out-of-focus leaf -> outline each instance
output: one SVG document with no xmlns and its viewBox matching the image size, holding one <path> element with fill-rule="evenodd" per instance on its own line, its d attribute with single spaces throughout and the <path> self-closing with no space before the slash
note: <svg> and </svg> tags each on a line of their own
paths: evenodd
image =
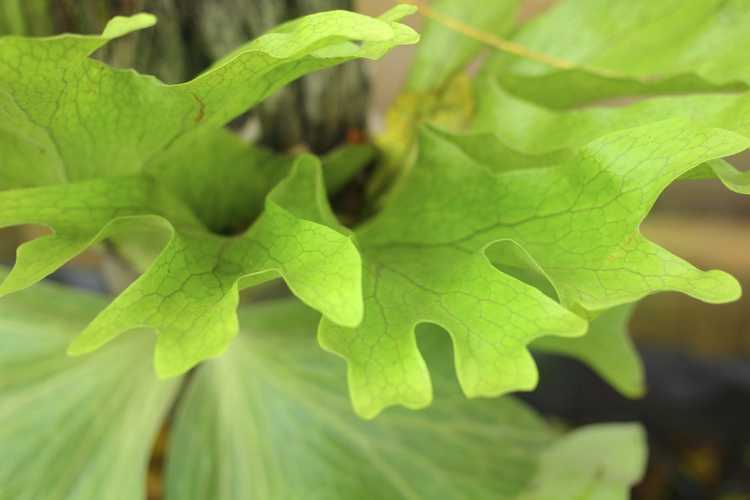
<svg viewBox="0 0 750 500">
<path fill-rule="evenodd" d="M 633 398 L 642 396 L 645 391 L 645 378 L 644 367 L 629 335 L 628 324 L 634 308 L 634 304 L 625 304 L 593 315 L 586 336 L 567 338 L 552 336 L 541 337 L 531 343 L 531 350 L 535 352 L 547 352 L 572 357 L 588 365 L 623 394 Z M 523 281 L 537 288 L 555 300 L 559 299 L 554 288 L 544 275 L 544 271 L 514 245 L 496 245 L 488 249 L 487 256 L 502 271 Z"/>
<path fill-rule="evenodd" d="M 330 194 L 334 194 L 340 190 L 375 159 L 377 152 L 376 148 L 370 144 L 347 144 L 332 151 L 321 159 L 323 166 L 323 173 L 327 190 Z"/>
<path fill-rule="evenodd" d="M 207 128 L 196 134 L 178 148 L 172 148 L 147 169 L 147 174 L 155 178 L 158 183 L 169 188 L 197 217 L 208 229 L 221 234 L 237 234 L 247 227 L 263 210 L 264 201 L 272 188 L 288 175 L 294 162 L 294 157 L 275 154 L 259 147 L 249 146 L 229 130 Z"/>
<path fill-rule="evenodd" d="M 126 500 L 145 499 L 145 471 L 156 434 L 176 392 L 176 381 L 161 382 L 156 379 L 149 361 L 153 338 L 141 330 L 125 336 L 85 360 L 68 357 L 65 353 L 67 344 L 107 302 L 101 298 L 51 285 L 42 285 L 31 291 L 25 291 L 0 302 L 0 500 Z"/>
<path fill-rule="evenodd" d="M 484 78 L 478 82 L 478 111 L 473 124 L 474 133 L 495 135 L 503 143 L 482 152 L 485 159 L 514 168 L 549 164 L 572 157 L 577 149 L 591 141 L 613 132 L 646 125 L 671 118 L 686 119 L 709 128 L 724 129 L 750 138 L 750 93 L 735 95 L 701 95 L 653 98 L 622 106 L 597 107 L 566 111 L 552 110 L 520 99 L 510 94 L 492 79 Z M 741 172 L 722 160 L 708 162 L 701 168 L 688 173 L 685 178 L 717 177 L 730 189 L 741 194 L 750 194 L 750 174 Z M 492 144 L 481 137 L 473 138 L 469 136 L 462 141 L 481 141 Z M 508 148 L 514 155 L 498 153 L 498 148 Z"/>
<path fill-rule="evenodd" d="M 407 88 L 410 92 L 421 93 L 436 91 L 445 85 L 457 72 L 461 70 L 475 57 L 483 47 L 481 42 L 449 28 L 434 19 L 428 18 L 410 73 Z M 430 3 L 429 8 L 438 15 L 460 22 L 480 31 L 486 31 L 499 36 L 506 36 L 514 26 L 520 4 L 520 0 L 474 0 L 470 2 L 463 0 L 441 0 Z"/>
<path fill-rule="evenodd" d="M 593 425 L 573 432 L 543 452 L 538 471 L 528 491 L 519 496 L 517 500 L 561 500 L 565 499 L 586 500 L 626 500 L 631 498 L 630 488 L 640 480 L 645 468 L 645 456 L 641 451 L 645 445 L 645 435 L 639 427 L 634 425 Z"/>
<path fill-rule="evenodd" d="M 634 307 L 631 303 L 605 311 L 591 321 L 589 330 L 585 336 L 579 338 L 563 339 L 556 337 L 544 337 L 535 341 L 531 346 L 532 350 L 566 355 L 580 360 L 592 367 L 599 375 L 625 395 L 631 397 L 641 397 L 645 391 L 645 375 L 642 361 L 632 342 L 627 329 L 627 325 Z"/>
<path fill-rule="evenodd" d="M 529 23 L 514 37 L 513 41 L 559 61 L 557 65 L 546 64 L 533 59 L 521 59 L 505 53 L 497 53 L 485 70 L 516 95 L 554 107 L 568 107 L 612 97 L 681 92 L 736 89 L 747 89 L 750 82 L 750 71 L 746 62 L 746 55 L 750 50 L 750 4 L 745 0 L 630 0 L 622 2 L 606 2 L 599 0 L 564 0 L 549 11 Z"/>
<path fill-rule="evenodd" d="M 344 366 L 319 351 L 313 339 L 317 314 L 296 303 L 282 302 L 246 308 L 242 314 L 243 333 L 227 355 L 200 368 L 185 396 L 172 435 L 167 476 L 167 500 L 202 500 L 210 497 L 225 500 L 277 500 L 422 499 L 514 499 L 526 491 L 536 492 L 538 479 L 544 478 L 546 489 L 560 483 L 566 489 L 556 500 L 578 499 L 564 471 L 574 471 L 591 486 L 623 496 L 643 470 L 645 446 L 638 427 L 617 425 L 586 428 L 567 436 L 558 434 L 520 403 L 510 398 L 466 402 L 452 378 L 445 354 L 449 348 L 443 333 L 432 327 L 420 337 L 432 367 L 439 395 L 433 408 L 417 413 L 397 408 L 368 423 L 352 415 L 343 379 Z M 621 447 L 617 456 L 630 459 L 619 464 L 608 448 L 614 443 Z"/>
</svg>

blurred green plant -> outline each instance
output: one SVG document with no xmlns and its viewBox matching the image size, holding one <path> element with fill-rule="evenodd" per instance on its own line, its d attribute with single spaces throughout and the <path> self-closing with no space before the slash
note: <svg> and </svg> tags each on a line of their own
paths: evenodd
<svg viewBox="0 0 750 500">
<path fill-rule="evenodd" d="M 656 292 L 677 291 L 714 304 L 738 299 L 740 284 L 724 271 L 702 271 L 641 235 L 638 227 L 669 184 L 697 178 L 719 178 L 728 188 L 747 195 L 750 178 L 724 159 L 750 148 L 746 70 L 725 47 L 750 45 L 750 7 L 742 1 L 632 1 L 623 9 L 569 0 L 521 27 L 515 22 L 519 1 L 439 1 L 420 5 L 428 23 L 404 92 L 390 109 L 387 131 L 374 141 L 379 155 L 361 195 L 367 221 L 343 214 L 355 229 L 343 227 L 328 200 L 374 159 L 371 145 L 347 146 L 323 158 L 282 156 L 244 143 L 223 126 L 300 76 L 358 59 L 378 59 L 395 47 L 416 43 L 419 35 L 399 21 L 416 7 L 398 6 L 377 19 L 341 10 L 315 14 L 282 25 L 231 52 L 193 80 L 171 85 L 129 70 L 116 69 L 89 57 L 113 40 L 155 23 L 149 14 L 113 18 L 100 36 L 0 37 L 0 226 L 45 225 L 54 232 L 20 246 L 16 263 L 0 286 L 0 343 L 0 442 L 3 446 L 0 499 L 141 498 L 140 477 L 166 410 L 177 404 L 167 465 L 167 499 L 452 498 L 579 499 L 624 498 L 643 472 L 646 445 L 637 425 L 596 426 L 561 434 L 505 393 L 533 389 L 539 377 L 529 349 L 578 357 L 629 398 L 644 393 L 642 367 L 625 329 L 634 302 Z M 44 285 L 23 292 L 93 245 L 107 239 L 142 275 L 112 301 Z M 298 300 L 254 305 L 237 314 L 239 291 L 281 277 Z M 370 423 L 348 414 L 341 366 L 310 344 L 317 321 L 319 344 L 345 359 L 353 409 Z M 601 100 L 625 96 L 650 98 L 620 107 L 596 106 Z M 148 350 L 153 350 L 160 382 L 141 366 Z M 143 333 L 119 334 L 145 328 L 157 331 L 155 347 Z M 85 359 L 65 358 L 63 349 L 75 355 L 98 351 Z M 449 375 L 452 349 L 458 386 Z M 11 2 L 1 19 L 15 20 Z M 494 400 L 464 402 L 461 394 Z"/>
</svg>

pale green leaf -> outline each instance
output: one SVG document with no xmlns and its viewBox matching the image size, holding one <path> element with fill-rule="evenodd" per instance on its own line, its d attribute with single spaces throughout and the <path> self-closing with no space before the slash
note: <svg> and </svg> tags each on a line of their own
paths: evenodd
<svg viewBox="0 0 750 500">
<path fill-rule="evenodd" d="M 477 41 L 445 26 L 443 22 L 447 19 L 468 24 L 478 30 L 487 30 L 503 36 L 513 28 L 520 2 L 516 0 L 476 0 L 469 2 L 458 0 L 440 0 L 423 6 L 430 11 L 425 12 L 425 27 L 411 67 L 405 89 L 392 104 L 386 116 L 386 131 L 375 139 L 382 153 L 381 161 L 368 187 L 368 196 L 378 198 L 387 190 L 389 185 L 398 182 L 413 164 L 415 146 L 420 125 L 426 123 L 443 125 L 452 129 L 461 128 L 473 112 L 473 97 L 467 71 L 469 66 L 478 56 L 483 46 Z M 438 16 L 440 20 L 435 20 L 432 16 Z"/>
<path fill-rule="evenodd" d="M 19 294 L 0 302 L 0 457 L 0 500 L 124 500 L 145 499 L 145 472 L 157 432 L 175 396 L 177 383 L 157 381 L 147 361 L 152 342 L 151 336 L 141 331 L 131 333 L 85 360 L 71 358 L 65 355 L 66 344 L 106 302 L 94 296 L 50 285 L 45 285 Z"/>
<path fill-rule="evenodd" d="M 206 227 L 221 234 L 234 234 L 248 226 L 262 211 L 265 197 L 279 181 L 288 175 L 294 161 L 294 156 L 275 154 L 258 146 L 249 146 L 234 134 L 224 129 L 206 128 L 179 147 L 171 149 L 147 169 L 147 173 L 156 178 L 159 183 L 169 187 L 192 211 Z M 373 160 L 376 152 L 370 144 L 340 146 L 321 158 L 323 175 L 327 191 L 331 194 L 336 193 L 355 175 Z"/>
<path fill-rule="evenodd" d="M 362 317 L 360 259 L 349 233 L 339 226 L 328 207 L 317 161 L 301 159 L 287 181 L 277 186 L 265 202 L 262 216 L 250 226 L 261 209 L 265 193 L 288 172 L 291 161 L 246 148 L 215 129 L 242 113 L 282 85 L 307 73 L 357 58 L 378 58 L 394 46 L 416 42 L 417 34 L 396 20 L 414 9 L 399 6 L 378 20 L 343 10 L 317 14 L 289 22 L 238 49 L 191 82 L 168 86 L 153 78 L 108 67 L 88 56 L 113 38 L 155 23 L 154 17 L 146 14 L 112 20 L 100 36 L 65 35 L 39 39 L 0 37 L 0 190 L 0 227 L 27 224 L 47 225 L 54 233 L 21 246 L 14 270 L 0 286 L 2 296 L 35 283 L 93 244 L 124 233 L 161 232 L 155 242 L 169 241 L 144 275 L 113 302 L 72 345 L 71 353 L 89 352 L 125 330 L 147 326 L 157 330 L 156 368 L 163 375 L 179 374 L 205 358 L 221 353 L 238 328 L 234 312 L 240 289 L 281 275 L 295 294 L 333 320 L 353 327 Z M 242 235 L 234 238 L 215 235 L 215 231 Z M 142 250 L 140 264 L 151 251 Z"/>
<path fill-rule="evenodd" d="M 572 357 L 588 365 L 622 394 L 632 398 L 643 396 L 645 389 L 645 378 L 644 367 L 629 335 L 628 324 L 634 308 L 633 304 L 625 304 L 593 315 L 585 311 L 586 316 L 593 316 L 586 335 L 581 337 L 569 338 L 547 336 L 535 340 L 530 347 L 534 352 L 547 352 Z M 537 288 L 555 300 L 559 299 L 553 286 L 546 278 L 543 270 L 531 258 L 515 245 L 505 244 L 496 244 L 488 249 L 486 253 L 495 266 L 502 271 L 523 281 Z"/>
<path fill-rule="evenodd" d="M 512 41 L 558 61 L 556 65 L 546 64 L 530 58 L 522 59 L 498 52 L 485 70 L 517 95 L 555 107 L 567 107 L 611 97 L 710 90 L 747 89 L 750 82 L 750 74 L 745 56 L 750 50 L 750 4 L 745 0 L 630 0 L 626 2 L 605 2 L 598 0 L 565 0 L 526 25 Z"/>
<path fill-rule="evenodd" d="M 100 36 L 65 35 L 47 38 L 0 37 L 0 189 L 79 181 L 98 177 L 136 174 L 158 159 L 163 152 L 189 138 L 196 131 L 207 126 L 220 126 L 249 109 L 280 87 L 305 74 L 357 58 L 378 58 L 395 46 L 417 42 L 418 36 L 409 28 L 396 22 L 392 14 L 383 21 L 343 10 L 313 15 L 288 23 L 240 48 L 192 81 L 176 85 L 165 85 L 152 77 L 112 68 L 90 58 L 90 54 L 114 38 L 154 23 L 153 16 L 143 14 L 129 18 L 114 18 Z M 399 8 L 396 13 L 409 12 Z"/>
<path fill-rule="evenodd" d="M 627 500 L 631 498 L 630 487 L 639 481 L 645 468 L 645 456 L 640 450 L 646 446 L 644 432 L 636 425 L 593 425 L 573 432 L 543 452 L 538 471 L 528 491 L 519 496 L 517 500 L 561 500 L 565 499 L 586 500 Z"/>
<path fill-rule="evenodd" d="M 294 161 L 293 157 L 274 154 L 259 147 L 248 146 L 236 135 L 224 129 L 205 128 L 178 147 L 172 148 L 146 169 L 147 173 L 155 178 L 158 183 L 168 187 L 179 199 L 183 201 L 208 229 L 221 234 L 235 234 L 247 227 L 262 212 L 265 197 L 278 182 L 287 176 Z"/>
<path fill-rule="evenodd" d="M 509 170 L 553 164 L 575 157 L 577 150 L 588 143 L 608 134 L 673 118 L 685 119 L 706 127 L 725 129 L 750 138 L 750 123 L 747 118 L 750 101 L 750 94 L 726 95 L 698 95 L 651 98 L 626 105 L 595 107 L 565 111 L 551 109 L 520 99 L 501 87 L 496 79 L 485 76 L 477 84 L 478 111 L 474 126 L 475 134 L 458 138 L 463 148 L 468 148 L 481 155 L 481 161 L 498 165 Z M 542 339 L 540 346 L 548 345 L 584 361 L 622 392 L 634 396 L 641 392 L 642 382 L 641 366 L 624 331 L 617 335 L 605 337 L 602 329 L 595 327 L 601 318 L 593 323 L 590 333 L 581 339 L 565 340 L 550 338 Z M 701 166 L 684 174 L 683 179 L 718 177 L 728 188 L 740 193 L 750 194 L 750 174 L 741 172 L 724 160 L 709 160 Z M 495 135 L 500 141 L 491 139 L 488 135 Z"/>
<path fill-rule="evenodd" d="M 563 339 L 556 337 L 544 337 L 535 341 L 531 346 L 532 350 L 560 354 L 579 359 L 591 367 L 605 380 L 627 397 L 641 397 L 645 392 L 645 374 L 643 364 L 626 328 L 635 306 L 628 304 L 605 311 L 592 320 L 587 334 L 581 338 Z"/>
<path fill-rule="evenodd" d="M 737 299 L 741 291 L 736 279 L 720 271 L 701 271 L 640 235 L 638 228 L 663 190 L 676 179 L 705 162 L 737 153 L 750 146 L 750 140 L 731 132 L 703 127 L 678 119 L 613 133 L 589 143 L 560 165 L 538 169 L 508 170 L 506 165 L 489 163 L 446 133 L 426 129 L 421 138 L 420 158 L 405 186 L 379 216 L 356 233 L 365 263 L 365 313 L 362 325 L 351 330 L 323 320 L 320 332 L 321 345 L 347 359 L 353 401 L 358 412 L 369 418 L 388 405 L 402 404 L 415 409 L 429 404 L 431 397 L 429 376 L 414 339 L 413 327 L 422 322 L 439 324 L 450 332 L 453 339 L 458 377 L 468 397 L 489 396 L 535 387 L 537 372 L 525 346 L 542 335 L 582 336 L 586 325 L 536 289 L 494 269 L 483 252 L 496 242 L 512 242 L 523 250 L 552 283 L 562 304 L 578 312 L 605 310 L 660 291 L 679 291 L 708 302 L 724 302 Z"/>
<path fill-rule="evenodd" d="M 407 87 L 410 92 L 425 92 L 438 90 L 443 86 L 459 71 L 465 68 L 483 47 L 480 42 L 456 32 L 433 20 L 428 19 L 408 79 Z M 469 2 L 462 0 L 440 0 L 430 3 L 430 8 L 440 15 L 458 20 L 478 30 L 487 31 L 499 36 L 506 36 L 514 27 L 520 0 L 476 0 Z"/>
<path fill-rule="evenodd" d="M 701 178 L 709 178 L 716 177 L 729 189 L 740 194 L 750 195 L 750 172 L 738 170 L 735 166 L 725 160 L 714 160 L 705 164 L 706 172 Z"/>
<path fill-rule="evenodd" d="M 262 216 L 240 237 L 223 237 L 208 232 L 177 199 L 156 180 L 145 176 L 102 179 L 77 183 L 0 192 L 0 227 L 21 224 L 42 224 L 54 229 L 54 234 L 34 240 L 19 247 L 16 265 L 0 288 L 0 294 L 7 295 L 37 281 L 95 242 L 122 231 L 153 227 L 169 234 L 169 242 L 146 272 L 97 317 L 71 346 L 71 353 L 81 354 L 97 348 L 121 333 L 134 328 L 151 327 L 157 331 L 156 366 L 159 373 L 166 376 L 182 373 L 205 358 L 221 354 L 237 330 L 236 310 L 239 289 L 281 276 L 303 301 L 320 310 L 334 321 L 350 325 L 358 324 L 362 315 L 360 258 L 351 236 L 336 223 L 328 208 L 318 162 L 313 157 L 302 157 L 288 178 L 268 196 Z"/>
<path fill-rule="evenodd" d="M 558 434 L 517 401 L 510 398 L 469 402 L 463 398 L 450 373 L 445 336 L 434 327 L 420 336 L 435 376 L 438 396 L 433 407 L 418 414 L 401 409 L 390 411 L 371 423 L 352 416 L 343 378 L 344 366 L 330 359 L 314 345 L 314 332 L 317 315 L 295 303 L 283 302 L 247 308 L 240 314 L 244 331 L 227 355 L 200 367 L 186 393 L 172 433 L 167 473 L 167 500 L 201 500 L 211 498 L 226 500 L 260 500 L 439 499 L 443 500 L 514 499 L 526 490 L 536 491 L 536 478 L 544 477 L 547 489 L 561 484 L 572 494 L 557 496 L 556 500 L 578 499 L 562 472 L 573 470 L 572 459 L 580 464 L 574 472 L 599 488 L 624 496 L 642 472 L 646 446 L 637 427 L 612 425 L 586 428 L 566 436 Z M 621 465 L 614 457 L 628 457 Z M 619 447 L 615 456 L 610 448 L 614 444 Z"/>
<path fill-rule="evenodd" d="M 495 146 L 482 152 L 485 158 L 517 168 L 551 163 L 572 157 L 578 148 L 606 134 L 649 124 L 669 118 L 687 119 L 707 127 L 725 129 L 750 138 L 750 93 L 735 95 L 700 95 L 652 98 L 624 106 L 596 107 L 567 111 L 551 110 L 515 97 L 503 89 L 492 79 L 482 78 L 477 85 L 478 111 L 473 127 L 476 133 L 497 135 L 501 142 L 494 141 Z M 723 160 L 709 162 L 702 168 L 691 172 L 687 178 L 699 178 L 713 175 L 719 178 L 729 189 L 744 194 L 750 194 L 750 174 L 740 172 Z M 492 144 L 482 137 L 461 139 Z M 498 150 L 509 147 L 510 154 Z"/>
</svg>

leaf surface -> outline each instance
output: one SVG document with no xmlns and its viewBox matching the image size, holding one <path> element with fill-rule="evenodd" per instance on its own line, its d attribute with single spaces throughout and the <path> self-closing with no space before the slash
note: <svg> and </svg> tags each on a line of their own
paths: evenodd
<svg viewBox="0 0 750 500">
<path fill-rule="evenodd" d="M 458 72 L 464 68 L 483 48 L 480 42 L 456 32 L 436 21 L 428 18 L 410 71 L 407 89 L 412 92 L 425 92 L 438 90 Z M 476 0 L 470 4 L 460 0 L 442 0 L 430 3 L 430 9 L 439 15 L 458 20 L 479 30 L 487 30 L 499 36 L 505 36 L 514 27 L 520 3 L 518 0 Z"/>
<path fill-rule="evenodd" d="M 634 304 L 627 304 L 593 314 L 587 313 L 590 318 L 589 328 L 585 336 L 572 338 L 553 336 L 546 336 L 533 341 L 530 347 L 533 352 L 543 352 L 572 357 L 587 365 L 625 396 L 632 398 L 641 397 L 645 392 L 645 371 L 639 355 L 629 335 L 628 324 L 634 309 Z M 487 250 L 487 255 L 498 269 L 537 288 L 553 299 L 558 300 L 557 293 L 540 268 L 516 247 L 507 245 L 496 245 Z"/>
<path fill-rule="evenodd" d="M 156 367 L 161 376 L 180 374 L 203 359 L 220 354 L 237 331 L 236 313 L 239 289 L 281 276 L 297 295 L 334 318 L 347 324 L 356 325 L 361 319 L 361 261 L 351 236 L 335 222 L 326 203 L 324 187 L 317 159 L 309 157 L 300 158 L 289 178 L 277 186 L 268 198 L 262 215 L 241 237 L 223 237 L 208 232 L 182 204 L 153 179 L 143 176 L 98 180 L 0 193 L 0 227 L 22 224 L 43 224 L 53 229 L 55 234 L 34 240 L 20 247 L 15 267 L 0 287 L 0 294 L 9 294 L 39 280 L 94 243 L 119 232 L 153 227 L 170 233 L 169 242 L 145 273 L 96 318 L 70 347 L 73 354 L 90 352 L 123 332 L 134 328 L 149 327 L 157 330 Z"/>
<path fill-rule="evenodd" d="M 0 500 L 98 500 L 105 494 L 107 499 L 118 500 L 145 499 L 145 472 L 156 434 L 175 396 L 177 385 L 174 381 L 157 381 L 149 366 L 148 354 L 152 349 L 152 338 L 141 331 L 125 336 L 86 360 L 74 359 L 65 355 L 66 344 L 106 302 L 101 298 L 52 285 L 43 285 L 31 291 L 25 291 L 0 302 L 0 463 Z"/>
<path fill-rule="evenodd" d="M 401 6 L 378 19 L 344 11 L 320 13 L 290 22 L 243 46 L 191 81 L 175 85 L 166 85 L 152 77 L 109 67 L 88 57 L 111 40 L 155 23 L 155 18 L 147 14 L 113 19 L 99 36 L 64 35 L 48 38 L 27 38 L 11 36 L 0 38 L 0 155 L 4 164 L 0 174 L 0 189 L 79 181 L 100 177 L 138 174 L 162 154 L 204 127 L 218 127 L 245 112 L 280 87 L 308 73 L 358 58 L 376 59 L 395 46 L 417 42 L 418 36 L 409 28 L 395 21 L 411 12 L 413 8 Z"/>
<path fill-rule="evenodd" d="M 243 333 L 226 356 L 201 366 L 186 394 L 173 430 L 167 474 L 167 499 L 194 500 L 212 498 L 228 500 L 277 499 L 466 499 L 516 499 L 524 492 L 535 492 L 537 478 L 568 486 L 571 457 L 586 456 L 577 472 L 600 491 L 623 496 L 644 470 L 644 445 L 642 433 L 636 426 L 619 425 L 585 428 L 566 437 L 553 430 L 521 403 L 510 398 L 467 403 L 454 383 L 444 352 L 449 348 L 442 333 L 433 328 L 420 337 L 433 367 L 439 395 L 433 408 L 417 413 L 395 409 L 368 423 L 352 416 L 343 378 L 344 366 L 332 361 L 313 344 L 317 315 L 295 303 L 281 302 L 247 308 L 241 315 Z M 621 447 L 617 456 L 633 458 L 621 463 L 601 453 L 614 443 Z M 579 499 L 571 488 L 570 495 L 557 496 L 556 500 Z M 521 498 L 544 498 L 535 494 Z"/>
<path fill-rule="evenodd" d="M 154 24 L 154 17 L 146 14 L 112 20 L 100 36 L 65 35 L 48 38 L 0 37 L 0 190 L 0 227 L 28 224 L 45 225 L 54 233 L 20 246 L 15 267 L 0 287 L 0 297 L 34 284 L 92 245 L 107 238 L 146 231 L 157 243 L 168 241 L 163 249 L 142 249 L 142 254 L 159 254 L 143 275 L 94 320 L 70 348 L 73 354 L 90 352 L 128 329 L 147 327 L 157 330 L 156 368 L 164 376 L 180 374 L 205 358 L 220 354 L 237 331 L 236 309 L 239 290 L 281 275 L 298 297 L 337 321 L 354 327 L 361 319 L 361 261 L 350 234 L 338 224 L 329 209 L 317 159 L 301 158 L 289 175 L 291 161 L 245 147 L 219 128 L 285 84 L 305 74 L 357 58 L 378 58 L 394 46 L 416 42 L 417 34 L 396 20 L 414 11 L 410 6 L 398 6 L 378 19 L 343 11 L 316 14 L 284 24 L 232 53 L 192 81 L 168 86 L 151 77 L 109 67 L 88 57 L 108 41 Z M 218 236 L 218 232 L 240 233 L 239 237 Z M 266 195 L 288 173 L 287 179 Z"/>
<path fill-rule="evenodd" d="M 552 500 L 565 499 L 588 500 L 626 500 L 631 498 L 631 487 L 639 481 L 645 466 L 643 455 L 638 450 L 646 438 L 637 427 L 625 425 L 592 425 L 573 432 L 543 452 L 540 462 L 540 466 L 530 488 L 519 496 L 517 500 Z"/>
<path fill-rule="evenodd" d="M 750 138 L 750 93 L 731 95 L 699 95 L 651 98 L 622 106 L 593 107 L 576 110 L 554 110 L 522 100 L 509 93 L 491 79 L 483 78 L 477 84 L 478 111 L 473 124 L 473 132 L 479 134 L 493 134 L 503 143 L 495 148 L 508 147 L 510 152 L 484 152 L 485 157 L 497 156 L 497 160 L 522 167 L 553 163 L 573 156 L 578 148 L 604 135 L 672 118 L 684 119 L 706 127 L 724 129 Z M 724 161 L 710 161 L 699 170 L 690 173 L 688 178 L 717 177 L 730 189 L 741 194 L 750 194 L 750 174 L 741 172 Z"/>
<path fill-rule="evenodd" d="M 613 4 L 596 0 L 565 0 L 525 26 L 512 40 L 518 44 L 557 60 L 560 64 L 552 65 L 499 53 L 493 59 L 485 70 L 518 96 L 554 107 L 568 107 L 612 97 L 702 91 L 747 89 L 750 82 L 750 73 L 743 57 L 750 49 L 750 6 L 745 0 L 699 0 L 688 2 L 677 0 L 635 0 Z"/>
<path fill-rule="evenodd" d="M 740 152 L 750 145 L 749 139 L 728 131 L 705 128 L 677 118 L 610 134 L 582 146 L 571 159 L 553 167 L 519 170 L 485 160 L 483 153 L 464 148 L 459 138 L 430 128 L 421 135 L 420 158 L 405 186 L 378 217 L 356 233 L 365 263 L 364 281 L 365 311 L 363 323 L 355 329 L 338 326 L 324 319 L 320 331 L 321 345 L 348 360 L 351 391 L 357 412 L 369 418 L 393 403 L 420 409 L 431 400 L 430 378 L 415 342 L 413 328 L 420 323 L 435 323 L 452 333 L 458 378 L 468 397 L 489 396 L 535 387 L 537 372 L 525 346 L 542 335 L 579 336 L 585 332 L 585 323 L 531 286 L 495 269 L 483 253 L 490 246 L 503 241 L 519 247 L 552 283 L 563 305 L 583 315 L 635 301 L 656 291 L 679 291 L 708 302 L 725 302 L 737 299 L 741 291 L 736 279 L 720 271 L 701 271 L 643 237 L 637 229 L 662 191 L 676 179 L 705 162 Z"/>
<path fill-rule="evenodd" d="M 522 100 L 503 89 L 493 78 L 481 78 L 477 85 L 478 111 L 473 128 L 474 135 L 460 137 L 461 146 L 481 153 L 482 161 L 507 166 L 508 171 L 553 164 L 574 158 L 578 149 L 593 141 L 611 133 L 648 125 L 667 119 L 684 119 L 706 127 L 723 129 L 750 138 L 750 124 L 747 120 L 750 94 L 722 95 L 698 95 L 652 98 L 624 105 L 594 107 L 572 110 L 555 110 Z M 534 347 L 553 347 L 555 351 L 575 357 L 590 365 L 601 375 L 626 395 L 635 396 L 643 391 L 642 367 L 623 327 L 606 320 L 618 317 L 617 308 L 595 319 L 588 334 L 580 339 L 560 339 L 547 336 L 536 343 Z M 750 173 L 739 171 L 725 160 L 709 160 L 699 167 L 682 175 L 682 179 L 718 178 L 730 189 L 741 194 L 750 194 Z"/>
<path fill-rule="evenodd" d="M 630 337 L 627 326 L 634 308 L 633 304 L 627 304 L 605 311 L 592 320 L 587 334 L 583 337 L 567 339 L 551 336 L 540 338 L 531 345 L 533 351 L 555 353 L 579 359 L 596 371 L 599 375 L 624 395 L 633 398 L 642 396 L 646 392 L 644 367 Z"/>
</svg>

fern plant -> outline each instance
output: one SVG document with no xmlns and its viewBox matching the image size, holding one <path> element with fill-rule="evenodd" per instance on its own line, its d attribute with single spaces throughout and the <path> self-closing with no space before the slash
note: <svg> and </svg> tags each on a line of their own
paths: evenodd
<svg viewBox="0 0 750 500">
<path fill-rule="evenodd" d="M 508 393 L 534 389 L 538 377 L 531 351 L 554 352 L 582 360 L 628 398 L 645 391 L 641 365 L 625 329 L 633 303 L 650 294 L 676 290 L 712 304 L 733 301 L 740 296 L 740 284 L 726 272 L 701 270 L 644 237 L 638 229 L 659 196 L 673 182 L 716 177 L 735 193 L 750 193 L 750 178 L 724 159 L 750 147 L 750 72 L 743 60 L 750 42 L 750 10 L 744 1 L 567 0 L 519 27 L 517 0 L 439 1 L 418 6 L 428 19 L 407 84 L 387 116 L 387 130 L 373 141 L 378 153 L 365 195 L 368 216 L 345 228 L 328 200 L 372 159 L 370 146 L 347 146 L 325 157 L 276 155 L 240 139 L 224 125 L 302 75 L 357 59 L 378 59 L 394 48 L 419 42 L 417 32 L 399 21 L 417 8 L 403 4 L 376 18 L 340 10 L 294 20 L 235 50 L 194 79 L 174 86 L 131 70 L 114 69 L 90 56 L 106 44 L 156 23 L 150 14 L 113 18 L 100 35 L 0 38 L 0 227 L 38 224 L 51 232 L 21 245 L 0 290 L 0 500 L 143 499 L 146 468 L 159 429 L 168 433 L 164 495 L 168 500 L 243 499 L 624 499 L 643 473 L 646 455 L 644 433 L 636 424 L 595 425 L 567 431 L 546 422 Z M 84 251 L 103 242 L 141 275 L 112 299 L 40 281 Z M 281 278 L 291 297 L 241 305 L 239 292 Z M 648 96 L 618 107 L 598 106 L 604 99 Z"/>
</svg>

